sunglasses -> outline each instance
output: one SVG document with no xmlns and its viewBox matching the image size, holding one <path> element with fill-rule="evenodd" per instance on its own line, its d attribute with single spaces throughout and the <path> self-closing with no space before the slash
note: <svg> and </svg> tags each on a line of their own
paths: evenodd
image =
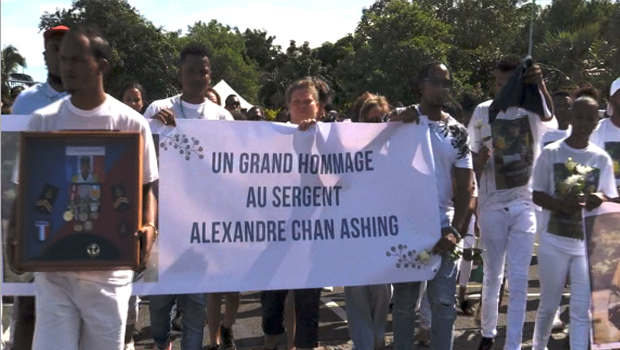
<svg viewBox="0 0 620 350">
<path fill-rule="evenodd" d="M 427 78 L 423 80 L 431 85 L 431 86 L 436 87 L 442 87 L 448 89 L 452 88 L 453 84 L 454 83 L 450 80 L 435 78 Z"/>
</svg>

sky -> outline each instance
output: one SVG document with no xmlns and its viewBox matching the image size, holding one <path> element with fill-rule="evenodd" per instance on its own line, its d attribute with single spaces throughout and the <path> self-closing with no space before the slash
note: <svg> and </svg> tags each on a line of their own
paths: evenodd
<svg viewBox="0 0 620 350">
<path fill-rule="evenodd" d="M 129 3 L 156 26 L 162 26 L 169 31 L 183 30 L 198 21 L 208 22 L 213 19 L 244 31 L 246 28 L 266 30 L 268 34 L 276 36 L 275 43 L 286 49 L 291 39 L 301 43 L 308 41 L 312 47 L 317 47 L 327 41 L 333 42 L 354 31 L 361 16 L 363 8 L 372 5 L 373 0 L 317 0 L 309 1 L 287 0 L 227 0 L 223 1 L 209 0 L 186 0 L 182 1 L 170 0 L 129 0 Z M 2 47 L 12 43 L 26 59 L 27 67 L 23 72 L 32 76 L 35 81 L 45 81 L 47 73 L 43 59 L 43 37 L 38 28 L 40 17 L 45 11 L 53 12 L 58 8 L 71 8 L 71 0 L 51 0 L 46 1 L 28 0 L 1 0 L 1 36 L 0 43 Z"/>
<path fill-rule="evenodd" d="M 301 43 L 308 41 L 312 47 L 317 47 L 327 41 L 334 42 L 355 30 L 361 16 L 363 8 L 371 6 L 374 0 L 235 0 L 129 0 L 129 3 L 156 26 L 162 26 L 169 31 L 183 30 L 198 21 L 208 22 L 213 19 L 244 31 L 246 28 L 266 30 L 269 35 L 276 36 L 275 44 L 287 48 L 291 39 Z M 47 73 L 43 59 L 43 38 L 38 29 L 40 17 L 46 11 L 53 12 L 58 8 L 70 8 L 72 0 L 1 0 L 1 31 L 0 45 L 4 47 L 12 43 L 26 59 L 27 68 L 20 72 L 31 75 L 35 81 L 45 81 Z M 537 0 L 537 4 L 548 5 L 552 0 Z"/>
</svg>

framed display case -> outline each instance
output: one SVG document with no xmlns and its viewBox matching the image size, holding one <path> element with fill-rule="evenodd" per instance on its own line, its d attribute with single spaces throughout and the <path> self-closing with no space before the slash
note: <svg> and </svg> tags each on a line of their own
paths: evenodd
<svg viewBox="0 0 620 350">
<path fill-rule="evenodd" d="M 139 239 L 136 234 L 142 223 L 142 169 L 143 141 L 139 133 L 116 132 L 26 132 L 21 134 L 18 177 L 19 182 L 16 229 L 17 244 L 13 263 L 17 269 L 24 271 L 63 271 L 133 269 L 139 266 Z"/>
</svg>

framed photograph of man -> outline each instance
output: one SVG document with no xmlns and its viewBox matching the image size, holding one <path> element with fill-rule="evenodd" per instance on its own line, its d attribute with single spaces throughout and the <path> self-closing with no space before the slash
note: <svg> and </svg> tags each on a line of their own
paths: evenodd
<svg viewBox="0 0 620 350">
<path fill-rule="evenodd" d="M 18 240 L 14 264 L 16 268 L 25 271 L 56 271 L 111 270 L 122 268 L 136 268 L 139 264 L 139 243 L 135 234 L 142 222 L 142 165 L 143 141 L 139 133 L 105 132 L 77 132 L 21 133 L 19 168 L 19 198 L 16 229 Z"/>
</svg>

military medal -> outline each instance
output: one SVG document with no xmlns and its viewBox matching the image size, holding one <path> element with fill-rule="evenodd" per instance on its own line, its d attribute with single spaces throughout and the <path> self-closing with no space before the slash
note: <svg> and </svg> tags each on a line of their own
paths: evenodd
<svg viewBox="0 0 620 350">
<path fill-rule="evenodd" d="M 83 222 L 87 220 L 88 218 L 88 213 L 84 212 L 83 212 L 79 214 L 79 220 Z"/>
<path fill-rule="evenodd" d="M 87 232 L 91 231 L 93 227 L 93 223 L 90 221 L 86 221 L 84 224 L 84 230 Z"/>
<path fill-rule="evenodd" d="M 80 223 L 76 224 L 75 223 L 74 230 L 74 231 L 79 232 L 80 232 L 84 229 L 83 228 L 82 224 L 78 224 Z"/>
<path fill-rule="evenodd" d="M 69 210 L 65 211 L 63 218 L 66 222 L 68 222 L 72 221 L 74 216 L 72 212 Z"/>
<path fill-rule="evenodd" d="M 91 188 L 91 189 L 90 197 L 93 199 L 98 199 L 100 196 L 100 189 L 98 185 L 93 185 Z"/>
</svg>

